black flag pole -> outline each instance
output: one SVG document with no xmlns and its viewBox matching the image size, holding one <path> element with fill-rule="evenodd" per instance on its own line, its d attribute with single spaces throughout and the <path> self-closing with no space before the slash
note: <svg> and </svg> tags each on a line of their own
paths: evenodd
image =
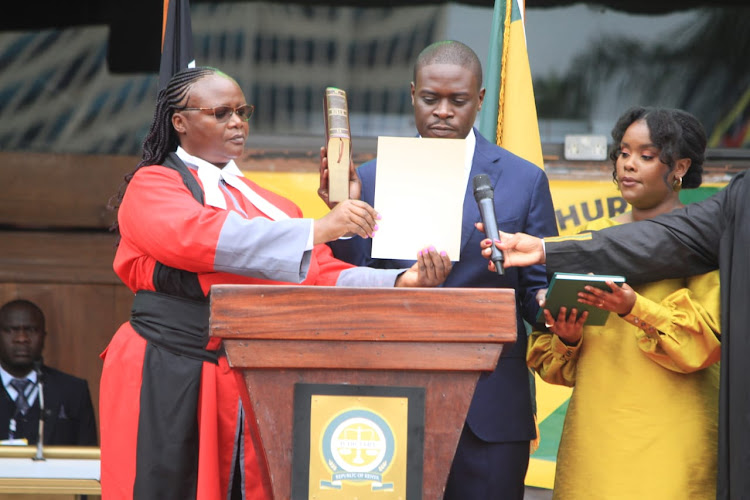
<svg viewBox="0 0 750 500">
<path fill-rule="evenodd" d="M 163 89 L 174 74 L 181 70 L 195 66 L 194 52 L 189 0 L 164 0 L 162 39 L 159 79 L 158 90 Z"/>
</svg>

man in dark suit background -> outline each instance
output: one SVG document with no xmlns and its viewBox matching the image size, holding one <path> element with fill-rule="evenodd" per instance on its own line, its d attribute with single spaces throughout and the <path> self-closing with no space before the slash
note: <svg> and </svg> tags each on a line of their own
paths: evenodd
<svg viewBox="0 0 750 500">
<path fill-rule="evenodd" d="M 46 334 L 44 314 L 38 306 L 28 300 L 14 300 L 0 307 L 0 375 L 3 389 L 0 393 L 0 440 L 13 439 L 26 439 L 29 444 L 37 444 L 40 413 L 39 389 L 40 375 L 43 389 L 44 418 L 44 445 L 75 445 L 96 446 L 98 442 L 94 412 L 87 381 L 59 371 L 41 363 Z"/>
<path fill-rule="evenodd" d="M 547 286 L 544 266 L 511 269 L 502 276 L 487 271 L 487 264 L 477 249 L 484 236 L 473 227 L 481 218 L 473 193 L 472 178 L 479 174 L 489 175 L 493 188 L 498 228 L 526 228 L 522 231 L 542 237 L 557 235 L 557 228 L 547 177 L 542 169 L 483 138 L 473 126 L 484 99 L 481 64 L 473 50 L 460 42 L 444 41 L 430 45 L 417 57 L 411 91 L 416 127 L 421 137 L 467 138 L 467 155 L 463 169 L 466 181 L 462 224 L 461 253 L 443 287 L 512 288 L 516 290 L 517 343 L 506 346 L 495 372 L 482 375 L 477 385 L 453 462 L 444 498 L 465 500 L 522 499 L 524 494 L 524 480 L 529 461 L 530 441 L 536 437 L 529 377 L 526 361 L 527 335 L 522 319 L 534 323 L 538 307 L 535 292 Z M 354 237 L 329 243 L 336 257 L 355 264 L 381 268 L 410 267 L 414 261 L 371 259 L 371 239 Z M 360 166 L 357 170 L 361 183 L 361 199 L 373 206 L 377 159 Z M 328 204 L 326 161 L 324 149 L 321 153 L 321 198 Z"/>
</svg>

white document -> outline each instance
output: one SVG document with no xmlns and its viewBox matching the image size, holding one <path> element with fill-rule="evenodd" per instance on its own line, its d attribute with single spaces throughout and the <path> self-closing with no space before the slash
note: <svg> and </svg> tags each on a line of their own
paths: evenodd
<svg viewBox="0 0 750 500">
<path fill-rule="evenodd" d="M 463 202 L 467 186 L 465 169 L 466 147 L 465 139 L 378 137 L 377 163 L 374 207 L 381 217 L 372 242 L 372 258 L 416 260 L 418 251 L 433 245 L 437 251 L 446 251 L 452 261 L 457 261 L 460 253 L 462 213 Z"/>
</svg>

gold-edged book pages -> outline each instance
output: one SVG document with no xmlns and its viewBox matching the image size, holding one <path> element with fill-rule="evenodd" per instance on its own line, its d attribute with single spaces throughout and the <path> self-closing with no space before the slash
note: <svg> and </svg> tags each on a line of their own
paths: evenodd
<svg viewBox="0 0 750 500">
<path fill-rule="evenodd" d="M 327 157 L 328 161 L 328 180 L 329 200 L 333 202 L 339 202 L 349 198 L 349 178 L 351 158 L 351 135 L 349 121 L 347 97 L 345 91 L 334 87 L 327 87 L 325 91 L 324 103 Z"/>
</svg>

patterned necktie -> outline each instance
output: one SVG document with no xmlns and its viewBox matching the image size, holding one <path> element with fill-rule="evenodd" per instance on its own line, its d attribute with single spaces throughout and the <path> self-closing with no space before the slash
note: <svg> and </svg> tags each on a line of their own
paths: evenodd
<svg viewBox="0 0 750 500">
<path fill-rule="evenodd" d="M 22 414 L 26 414 L 30 406 L 26 397 L 25 391 L 28 386 L 31 382 L 27 379 L 21 379 L 15 378 L 10 381 L 10 385 L 17 391 L 18 395 L 15 401 L 16 407 L 18 411 Z"/>
</svg>

